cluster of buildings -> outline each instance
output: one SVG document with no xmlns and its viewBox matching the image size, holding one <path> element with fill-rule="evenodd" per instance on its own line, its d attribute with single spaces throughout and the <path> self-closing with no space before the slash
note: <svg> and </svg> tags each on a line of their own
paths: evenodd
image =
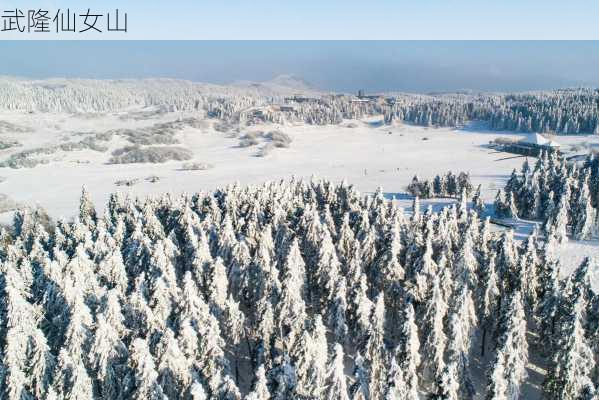
<svg viewBox="0 0 599 400">
<path fill-rule="evenodd" d="M 354 102 L 369 103 L 374 103 L 382 105 L 394 105 L 397 99 L 394 97 L 385 96 L 381 94 L 365 94 L 363 90 L 359 90 L 356 98 L 354 98 L 350 101 Z"/>
<path fill-rule="evenodd" d="M 240 117 L 244 120 L 264 120 L 269 114 L 277 112 L 292 112 L 297 111 L 299 104 L 312 104 L 316 105 L 325 104 L 327 99 L 345 99 L 351 103 L 358 103 L 385 106 L 383 105 L 391 106 L 396 103 L 396 98 L 385 96 L 378 94 L 365 94 L 363 90 L 359 90 L 357 95 L 351 95 L 334 93 L 329 95 L 329 97 L 313 97 L 297 94 L 290 97 L 284 97 L 284 104 L 273 104 L 268 106 L 256 107 L 251 108 L 242 112 Z"/>
</svg>

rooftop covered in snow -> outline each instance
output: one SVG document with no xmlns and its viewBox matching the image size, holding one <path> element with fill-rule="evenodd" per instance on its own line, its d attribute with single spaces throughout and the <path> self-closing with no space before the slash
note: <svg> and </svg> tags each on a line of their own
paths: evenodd
<svg viewBox="0 0 599 400">
<path fill-rule="evenodd" d="M 540 134 L 536 133 L 532 133 L 517 143 L 526 144 L 546 147 L 550 147 L 555 148 L 560 147 L 560 144 L 545 137 Z"/>
</svg>

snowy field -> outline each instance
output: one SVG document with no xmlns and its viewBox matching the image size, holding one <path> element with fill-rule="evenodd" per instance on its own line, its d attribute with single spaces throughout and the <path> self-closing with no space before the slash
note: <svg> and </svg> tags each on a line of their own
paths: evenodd
<svg viewBox="0 0 599 400">
<path fill-rule="evenodd" d="M 193 151 L 193 159 L 185 162 L 171 161 L 160 164 L 108 164 L 111 151 L 129 144 L 122 138 L 114 135 L 105 152 L 91 150 L 59 151 L 47 156 L 47 163 L 30 168 L 0 168 L 0 176 L 5 178 L 0 190 L 21 204 L 44 206 L 53 217 L 72 218 L 82 186 L 86 186 L 97 205 L 102 207 L 111 192 L 120 191 L 136 196 L 209 190 L 231 183 L 252 184 L 294 176 L 308 178 L 313 175 L 337 181 L 346 179 L 364 193 L 374 192 L 380 185 L 389 196 L 401 198 L 406 186 L 415 174 L 427 179 L 450 170 L 470 172 L 474 185 L 483 184 L 485 198 L 492 200 L 497 190 L 502 187 L 513 168 L 520 168 L 523 158 L 495 151 L 485 146 L 495 135 L 482 132 L 427 128 L 405 125 L 389 127 L 381 124 L 380 117 L 362 121 L 349 121 L 339 126 L 286 126 L 271 124 L 242 128 L 238 136 L 250 132 L 280 130 L 293 138 L 289 148 L 276 148 L 264 157 L 257 156 L 262 143 L 244 148 L 239 146 L 240 139 L 229 133 L 217 132 L 209 119 L 201 128 L 186 127 L 174 136 L 180 143 L 176 145 Z M 194 117 L 191 113 L 170 113 L 147 120 L 122 120 L 117 114 L 91 117 L 63 114 L 45 114 L 1 113 L 0 119 L 24 127 L 32 128 L 31 132 L 3 135 L 3 140 L 18 140 L 23 146 L 1 151 L 2 158 L 23 150 L 79 141 L 91 135 L 116 129 L 138 129 L 159 123 Z M 209 163 L 210 169 L 199 171 L 182 171 L 182 165 L 189 162 Z M 115 186 L 117 180 L 139 179 L 140 183 L 129 187 Z M 161 179 L 154 183 L 145 182 L 145 178 L 155 175 Z"/>
<path fill-rule="evenodd" d="M 22 128 L 20 132 L 1 132 L 3 142 L 18 142 L 21 146 L 0 150 L 0 160 L 5 160 L 12 154 L 38 148 L 48 148 L 67 143 L 76 143 L 99 134 L 119 130 L 137 130 L 175 121 L 195 120 L 194 126 L 184 126 L 174 133 L 175 146 L 191 150 L 192 159 L 184 161 L 169 161 L 164 163 L 110 164 L 111 152 L 131 144 L 121 135 L 114 133 L 101 150 L 59 150 L 38 157 L 44 161 L 31 168 L 0 168 L 0 194 L 7 196 L 7 210 L 16 205 L 43 206 L 53 218 L 73 219 L 82 187 L 86 187 L 99 210 L 103 209 L 111 193 L 119 191 L 134 196 L 154 196 L 166 193 L 190 193 L 210 190 L 237 182 L 243 185 L 296 177 L 308 179 L 315 176 L 339 182 L 345 179 L 365 195 L 382 187 L 388 199 L 395 199 L 409 211 L 412 201 L 404 190 L 414 175 L 427 179 L 450 170 L 469 172 L 474 186 L 481 184 L 484 200 L 491 205 L 498 189 L 502 188 L 514 168 L 520 170 L 524 157 L 499 152 L 488 147 L 489 142 L 498 137 L 522 138 L 522 135 L 491 131 L 475 125 L 460 130 L 449 128 L 430 128 L 401 124 L 389 126 L 382 123 L 382 116 L 330 126 L 265 124 L 231 129 L 228 133 L 215 130 L 217 123 L 200 113 L 161 113 L 146 109 L 132 109 L 127 112 L 107 114 L 74 114 L 1 112 L 0 121 Z M 264 156 L 260 156 L 261 149 L 268 142 L 259 137 L 256 145 L 240 147 L 243 135 L 254 132 L 269 132 L 274 130 L 282 131 L 293 140 L 288 148 L 273 148 Z M 567 271 L 598 250 L 594 243 L 570 241 L 562 250 Z M 565 150 L 599 145 L 599 137 L 587 136 L 560 136 L 556 138 Z M 521 238 L 531 230 L 531 224 L 519 222 L 516 237 Z M 438 200 L 422 201 L 422 207 L 432 204 L 436 210 L 452 200 Z M 185 164 L 198 163 L 208 166 L 203 170 L 185 170 Z M 0 215 L 0 221 L 9 223 L 13 212 L 7 211 Z M 120 181 L 136 181 L 132 186 L 115 184 Z"/>
</svg>

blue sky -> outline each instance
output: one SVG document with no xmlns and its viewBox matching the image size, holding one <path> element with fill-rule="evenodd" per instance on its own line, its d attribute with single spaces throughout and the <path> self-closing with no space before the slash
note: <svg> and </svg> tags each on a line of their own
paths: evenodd
<svg viewBox="0 0 599 400">
<path fill-rule="evenodd" d="M 100 35 L 95 38 L 160 39 L 200 40 L 209 39 L 315 39 L 507 39 L 599 39 L 599 2 L 590 0 L 370 0 L 190 0 L 162 1 L 158 0 L 89 0 L 84 6 L 104 13 L 117 7 L 128 12 L 130 31 L 125 35 Z M 80 0 L 0 0 L 0 6 L 4 9 L 14 8 L 81 9 L 83 5 Z M 16 38 L 4 32 L 0 38 Z M 27 35 L 15 35 L 20 38 Z"/>
<path fill-rule="evenodd" d="M 323 89 L 354 91 L 360 88 L 373 91 L 386 90 L 423 91 L 466 89 L 485 90 L 521 90 L 584 85 L 599 87 L 599 41 L 527 41 L 551 39 L 599 39 L 599 2 L 587 0 L 319 0 L 168 0 L 91 0 L 83 6 L 99 13 L 111 12 L 116 8 L 128 13 L 128 33 L 76 34 L 20 34 L 0 32 L 0 74 L 38 78 L 55 77 L 118 78 L 167 77 L 219 83 L 241 80 L 267 80 L 281 74 L 294 74 Z M 69 8 L 80 13 L 83 4 L 78 0 L 0 0 L 1 10 L 39 8 L 51 11 Z M 16 41 L 2 39 L 25 39 Z"/>
<path fill-rule="evenodd" d="M 579 86 L 599 87 L 599 41 L 321 41 L 0 41 L 0 74 L 33 78 L 72 77 L 107 79 L 162 77 L 217 83 L 225 83 L 243 80 L 266 81 L 283 74 L 294 74 L 321 89 L 353 92 L 361 88 L 371 91 L 403 91 L 422 92 L 467 89 L 490 91 L 507 91 Z"/>
</svg>

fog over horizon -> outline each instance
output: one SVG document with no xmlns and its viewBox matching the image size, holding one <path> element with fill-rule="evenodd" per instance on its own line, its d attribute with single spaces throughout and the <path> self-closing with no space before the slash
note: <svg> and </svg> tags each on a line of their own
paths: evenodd
<svg viewBox="0 0 599 400">
<path fill-rule="evenodd" d="M 242 81 L 265 82 L 282 75 L 295 76 L 320 90 L 340 92 L 355 92 L 361 88 L 369 92 L 386 92 L 397 91 L 422 93 L 464 90 L 495 92 L 538 90 L 584 86 L 599 87 L 599 42 L 576 41 L 570 42 L 538 41 L 92 41 L 26 41 L 5 41 L 0 43 L 3 59 L 0 69 L 0 75 L 35 79 L 56 78 L 122 79 L 149 78 L 171 78 L 218 84 L 227 84 Z"/>
</svg>

